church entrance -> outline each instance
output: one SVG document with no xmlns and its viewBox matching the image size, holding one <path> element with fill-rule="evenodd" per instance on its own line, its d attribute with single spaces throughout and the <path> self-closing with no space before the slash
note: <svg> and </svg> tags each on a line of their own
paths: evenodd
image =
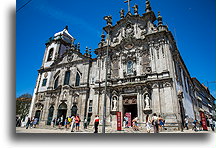
<svg viewBox="0 0 216 148">
<path fill-rule="evenodd" d="M 125 113 L 131 113 L 131 120 L 133 120 L 136 116 L 137 118 L 137 97 L 135 96 L 126 96 L 128 97 L 123 97 L 123 115 L 124 117 Z"/>
<path fill-rule="evenodd" d="M 63 121 L 65 120 L 67 112 L 67 107 L 66 103 L 61 103 L 59 106 L 58 111 L 57 118 L 61 117 L 63 114 Z M 63 123 L 64 123 L 65 122 L 63 122 Z"/>
</svg>

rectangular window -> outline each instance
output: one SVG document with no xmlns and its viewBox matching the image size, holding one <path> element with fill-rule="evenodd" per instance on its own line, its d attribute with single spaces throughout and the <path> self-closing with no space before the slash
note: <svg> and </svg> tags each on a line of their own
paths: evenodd
<svg viewBox="0 0 216 148">
<path fill-rule="evenodd" d="M 46 77 L 44 80 L 43 78 L 42 85 L 42 86 L 46 86 L 47 81 Z"/>
<path fill-rule="evenodd" d="M 88 111 L 91 112 L 92 112 L 92 110 L 93 100 L 89 100 L 89 107 Z"/>
</svg>

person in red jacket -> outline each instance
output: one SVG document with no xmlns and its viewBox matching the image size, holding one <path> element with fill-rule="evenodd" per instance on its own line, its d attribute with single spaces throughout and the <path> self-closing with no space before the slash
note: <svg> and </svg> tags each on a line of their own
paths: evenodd
<svg viewBox="0 0 216 148">
<path fill-rule="evenodd" d="M 80 122 L 80 118 L 77 114 L 75 118 L 76 131 L 79 131 Z"/>
<path fill-rule="evenodd" d="M 94 127 L 95 129 L 94 133 L 98 133 L 98 129 L 99 121 L 99 116 L 97 115 L 95 115 L 94 123 Z"/>
</svg>

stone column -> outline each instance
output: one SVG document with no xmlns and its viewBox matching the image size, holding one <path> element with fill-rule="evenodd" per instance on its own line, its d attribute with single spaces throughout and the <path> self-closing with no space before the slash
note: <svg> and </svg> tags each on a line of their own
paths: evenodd
<svg viewBox="0 0 216 148">
<path fill-rule="evenodd" d="M 140 101 L 141 97 L 140 99 L 140 93 L 138 91 L 137 96 L 137 116 L 141 122 L 141 116 L 140 111 L 142 110 L 140 105 L 141 105 Z"/>
<path fill-rule="evenodd" d="M 48 119 L 49 107 L 49 101 L 46 99 L 43 111 L 42 121 L 44 122 L 44 125 L 46 125 L 47 117 Z"/>
<path fill-rule="evenodd" d="M 159 91 L 160 91 L 158 87 L 158 84 L 155 83 L 153 86 L 152 93 L 152 109 L 153 113 L 160 113 L 161 112 L 160 103 L 160 95 Z"/>
</svg>

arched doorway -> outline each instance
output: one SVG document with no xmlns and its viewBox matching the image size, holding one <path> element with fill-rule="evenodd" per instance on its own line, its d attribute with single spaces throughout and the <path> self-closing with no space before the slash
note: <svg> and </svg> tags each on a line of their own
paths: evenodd
<svg viewBox="0 0 216 148">
<path fill-rule="evenodd" d="M 47 121 L 47 125 L 51 125 L 52 120 L 53 116 L 54 108 L 52 105 L 49 109 L 48 117 Z"/>
<path fill-rule="evenodd" d="M 63 103 L 60 104 L 58 108 L 58 111 L 57 118 L 61 117 L 63 114 L 63 122 L 65 120 L 67 112 L 67 104 L 63 102 Z"/>
<path fill-rule="evenodd" d="M 40 118 L 41 110 L 37 110 L 35 113 L 35 117 L 33 117 L 38 119 L 37 125 L 39 122 Z"/>
</svg>

